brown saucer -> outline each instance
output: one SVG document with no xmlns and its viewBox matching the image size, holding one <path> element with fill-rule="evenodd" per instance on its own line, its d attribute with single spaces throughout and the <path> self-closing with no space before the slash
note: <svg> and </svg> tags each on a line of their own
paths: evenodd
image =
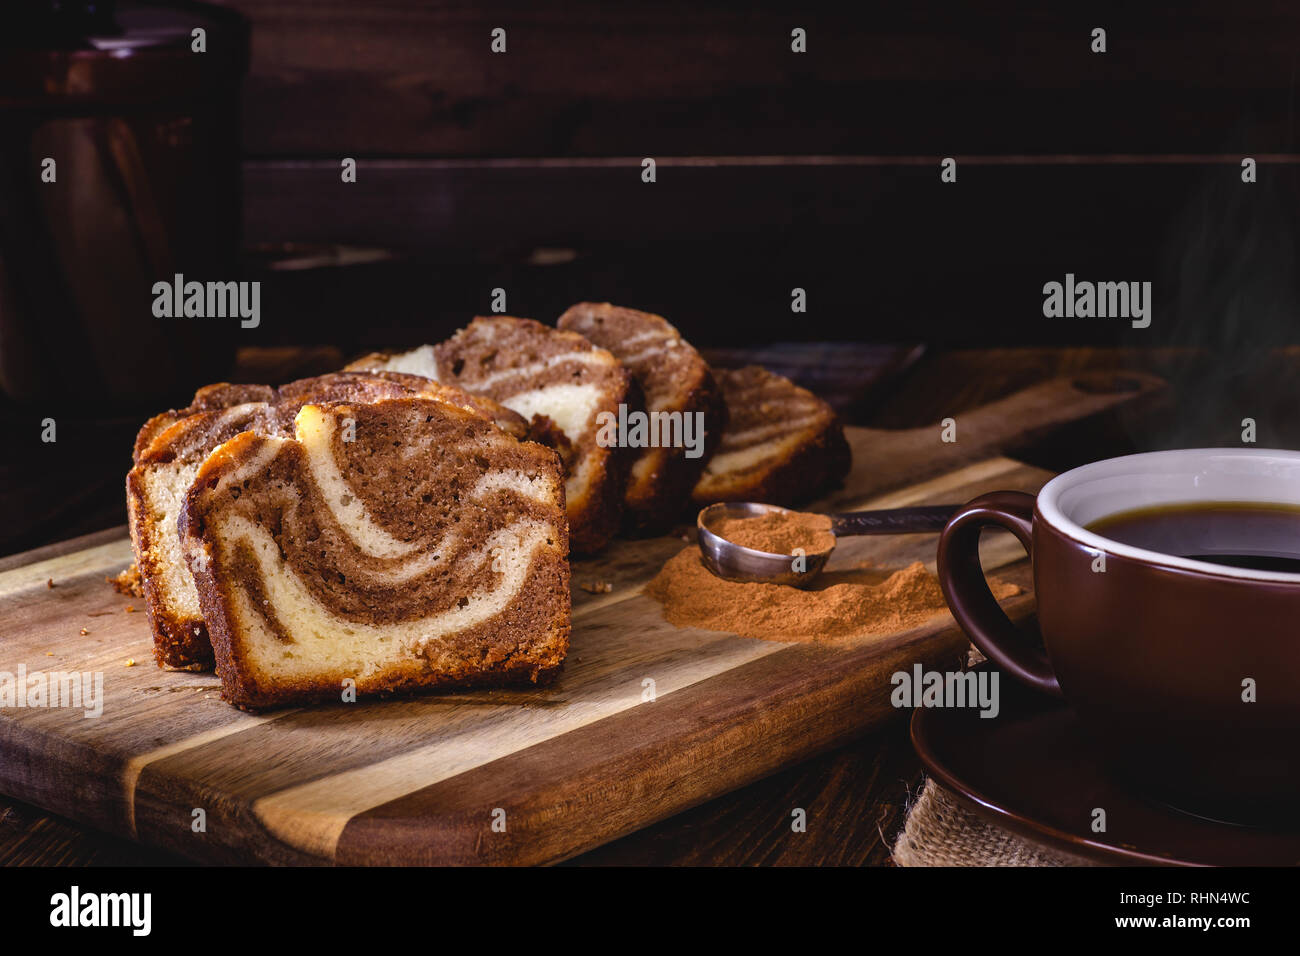
<svg viewBox="0 0 1300 956">
<path fill-rule="evenodd" d="M 1300 863 L 1300 824 L 1293 830 L 1247 827 L 1214 822 L 1185 814 L 1146 799 L 1119 781 L 1105 765 L 1067 706 L 1025 689 L 1004 673 L 998 678 L 1001 709 L 996 718 L 981 718 L 975 708 L 916 708 L 911 721 L 911 739 L 920 758 L 936 781 L 995 824 L 1069 853 L 1106 863 L 1122 865 L 1237 866 L 1288 866 Z M 1106 811 L 1107 833 L 1091 833 L 1092 813 L 1098 806 Z"/>
</svg>

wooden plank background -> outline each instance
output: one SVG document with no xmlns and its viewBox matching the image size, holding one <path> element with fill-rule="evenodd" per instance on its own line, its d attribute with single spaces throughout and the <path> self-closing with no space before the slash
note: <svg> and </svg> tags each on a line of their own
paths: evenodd
<svg viewBox="0 0 1300 956">
<path fill-rule="evenodd" d="M 558 3 L 389 0 L 233 0 L 255 25 L 245 147 L 255 156 L 312 156 L 359 153 L 366 156 L 555 157 L 727 154 L 1167 153 L 1289 149 L 1295 37 L 1300 11 L 1286 2 L 1101 3 L 1078 9 L 1007 0 L 970 5 L 948 0 L 849 5 L 818 0 L 795 7 L 772 0 L 673 0 L 648 7 L 577 0 Z M 790 30 L 798 25 L 808 30 L 808 53 L 790 53 Z M 1090 32 L 1097 25 L 1108 30 L 1108 53 L 1092 55 Z M 508 53 L 489 54 L 490 30 L 507 29 Z"/>
<path fill-rule="evenodd" d="M 673 0 L 650 8 L 598 3 L 232 0 L 253 22 L 253 56 L 244 96 L 245 236 L 268 306 L 254 344 L 291 344 L 327 337 L 346 346 L 409 345 L 450 332 L 504 287 L 513 312 L 551 318 L 577 298 L 606 298 L 662 311 L 703 345 L 725 344 L 741 320 L 751 342 L 790 339 L 928 340 L 940 344 L 1162 344 L 1180 309 L 1174 286 L 1196 266 L 1193 236 L 1278 249 L 1292 269 L 1298 190 L 1294 111 L 1300 8 L 1280 1 L 1100 4 L 1079 11 L 1004 0 L 974 8 L 952 0 L 886 5 Z M 1136 338 L 1118 322 L 1044 322 L 1040 287 L 1067 272 L 1156 282 L 1156 329 Z M 787 305 L 793 286 L 809 290 L 810 312 L 794 321 Z M 1261 162 L 1260 183 L 1242 188 L 1239 162 L 1247 154 Z M 338 164 L 345 155 L 361 162 L 357 184 L 341 184 Z M 958 185 L 940 184 L 937 161 L 958 158 Z M 792 54 L 788 36 L 795 25 L 808 30 L 809 53 Z M 639 161 L 648 155 L 660 162 L 658 183 L 642 184 Z M 1108 53 L 1090 53 L 1092 27 L 1108 29 Z M 490 53 L 490 31 L 506 28 L 508 53 Z"/>
<path fill-rule="evenodd" d="M 748 164 L 666 159 L 655 184 L 643 184 L 635 160 L 548 164 L 447 161 L 363 161 L 357 184 L 341 185 L 336 161 L 255 162 L 246 167 L 248 238 L 264 240 L 264 323 L 241 338 L 262 343 L 302 342 L 325 327 L 342 346 L 414 345 L 447 334 L 490 305 L 492 288 L 505 288 L 510 311 L 551 320 L 575 300 L 603 298 L 662 312 L 699 345 L 747 344 L 794 339 L 838 339 L 893 342 L 925 340 L 949 346 L 1028 344 L 1210 345 L 1231 328 L 1226 321 L 1253 321 L 1252 343 L 1260 347 L 1294 341 L 1296 238 L 1296 166 L 1263 164 L 1260 183 L 1243 185 L 1235 158 L 1200 163 L 1048 164 L 1025 162 L 960 166 L 957 185 L 940 184 L 937 162 L 893 167 L 847 158 L 833 161 Z M 1152 327 L 1134 330 L 1124 319 L 1044 319 L 1042 285 L 1071 272 L 1082 278 L 1153 282 Z M 376 250 L 380 260 L 335 268 L 284 271 L 295 238 L 319 247 L 356 245 Z M 1232 315 L 1229 299 L 1241 291 L 1261 298 L 1258 309 Z M 791 313 L 791 288 L 807 290 L 807 313 Z"/>
</svg>

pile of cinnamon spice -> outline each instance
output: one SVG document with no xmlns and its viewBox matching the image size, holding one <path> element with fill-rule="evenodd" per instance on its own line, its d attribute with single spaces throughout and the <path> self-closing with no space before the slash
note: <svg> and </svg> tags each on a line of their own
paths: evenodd
<svg viewBox="0 0 1300 956">
<path fill-rule="evenodd" d="M 647 586 L 646 593 L 662 604 L 666 620 L 679 627 L 693 627 L 767 640 L 807 642 L 829 642 L 897 633 L 918 627 L 947 610 L 937 578 L 919 561 L 891 573 L 868 566 L 823 574 L 810 590 L 777 584 L 727 581 L 712 574 L 703 564 L 697 548 L 689 546 L 673 557 Z M 990 588 L 999 600 L 1022 593 L 1018 585 L 989 579 Z"/>
</svg>

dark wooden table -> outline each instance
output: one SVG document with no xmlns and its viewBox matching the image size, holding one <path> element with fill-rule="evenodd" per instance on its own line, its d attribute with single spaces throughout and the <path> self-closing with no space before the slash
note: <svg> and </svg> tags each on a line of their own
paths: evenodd
<svg viewBox="0 0 1300 956">
<path fill-rule="evenodd" d="M 1213 355 L 1180 351 L 1083 348 L 930 351 L 855 416 L 859 424 L 899 428 L 935 422 L 1050 377 L 1093 369 L 1142 368 L 1165 376 L 1171 387 L 1157 400 L 1073 425 L 1010 453 L 1035 465 L 1060 470 L 1100 457 L 1177 444 L 1224 444 L 1238 440 L 1241 417 L 1256 418 L 1262 446 L 1300 447 L 1300 425 L 1292 421 L 1286 398 L 1300 392 L 1300 350 L 1274 351 L 1225 371 Z M 924 775 L 907 739 L 906 721 L 900 718 L 872 735 L 830 752 L 581 856 L 572 863 L 611 865 L 889 865 L 891 846 Z M 151 865 L 184 863 L 179 859 L 84 828 L 35 808 L 0 797 L 0 863 L 15 865 Z M 85 495 L 71 492 L 48 504 L 52 541 L 121 522 L 120 514 L 87 510 Z M 313 363 L 335 361 L 333 354 L 308 351 L 262 358 L 280 369 L 313 372 Z M 807 810 L 807 832 L 790 832 L 790 811 L 797 806 Z M 8 493 L 0 471 L 0 495 Z"/>
</svg>

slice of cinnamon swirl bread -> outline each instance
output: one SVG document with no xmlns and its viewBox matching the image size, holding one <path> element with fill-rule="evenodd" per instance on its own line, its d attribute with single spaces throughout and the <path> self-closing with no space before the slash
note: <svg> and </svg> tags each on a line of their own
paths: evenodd
<svg viewBox="0 0 1300 956">
<path fill-rule="evenodd" d="M 365 402 L 394 397 L 419 396 L 456 404 L 522 438 L 528 424 L 518 415 L 488 399 L 419 377 L 392 373 L 336 373 L 293 382 L 281 387 L 214 385 L 199 390 L 189 408 L 165 413 L 148 421 L 136 441 L 135 464 L 126 478 L 129 527 L 155 643 L 155 656 L 160 666 L 194 670 L 209 669 L 213 664 L 212 649 L 191 574 L 181 556 L 176 524 L 181 502 L 203 460 L 218 445 L 247 430 L 266 435 L 291 435 L 295 415 L 304 402 L 348 401 Z"/>
<path fill-rule="evenodd" d="M 556 330 L 533 320 L 506 316 L 478 317 L 445 342 L 399 354 L 375 354 L 348 365 L 348 369 L 380 369 L 424 375 L 492 398 L 534 422 L 535 435 L 542 441 L 551 425 L 564 435 L 557 449 L 565 459 L 567 508 L 572 550 L 586 555 L 601 549 L 617 531 L 622 511 L 624 487 L 634 451 L 620 445 L 602 445 L 597 439 L 601 411 L 617 416 L 620 404 L 640 407 L 639 393 L 629 374 L 609 351 L 596 347 L 576 332 Z"/>
<path fill-rule="evenodd" d="M 394 399 L 368 404 L 304 404 L 296 416 L 293 438 L 244 433 L 216 448 L 200 469 L 183 507 L 179 531 L 209 629 L 225 699 L 247 709 L 420 688 L 540 682 L 554 676 L 565 658 L 571 625 L 563 478 L 555 452 L 533 442 L 521 442 L 463 408 L 423 399 Z"/>
<path fill-rule="evenodd" d="M 129 527 L 149 620 L 154 634 L 155 658 L 160 666 L 192 670 L 210 669 L 214 662 L 194 583 L 181 555 L 176 521 L 186 492 L 202 461 L 215 446 L 245 431 L 273 433 L 281 428 L 273 405 L 257 402 L 184 416 L 153 438 L 126 477 Z"/>
<path fill-rule="evenodd" d="M 851 465 L 851 453 L 834 410 L 816 396 L 787 379 L 756 365 L 734 370 L 715 371 L 730 417 L 717 451 L 709 461 L 693 493 L 694 502 L 701 507 L 719 501 L 755 501 L 785 505 L 807 500 L 844 478 Z"/>
<path fill-rule="evenodd" d="M 721 437 L 727 411 L 710 369 L 699 353 L 682 338 L 677 329 L 661 316 L 604 303 L 580 303 L 569 308 L 556 323 L 560 329 L 577 332 L 598 346 L 609 350 L 632 374 L 645 399 L 642 442 L 632 463 L 624 499 L 623 527 L 635 535 L 665 532 L 681 516 L 694 486 Z M 628 430 L 635 434 L 637 422 Z"/>
</svg>

